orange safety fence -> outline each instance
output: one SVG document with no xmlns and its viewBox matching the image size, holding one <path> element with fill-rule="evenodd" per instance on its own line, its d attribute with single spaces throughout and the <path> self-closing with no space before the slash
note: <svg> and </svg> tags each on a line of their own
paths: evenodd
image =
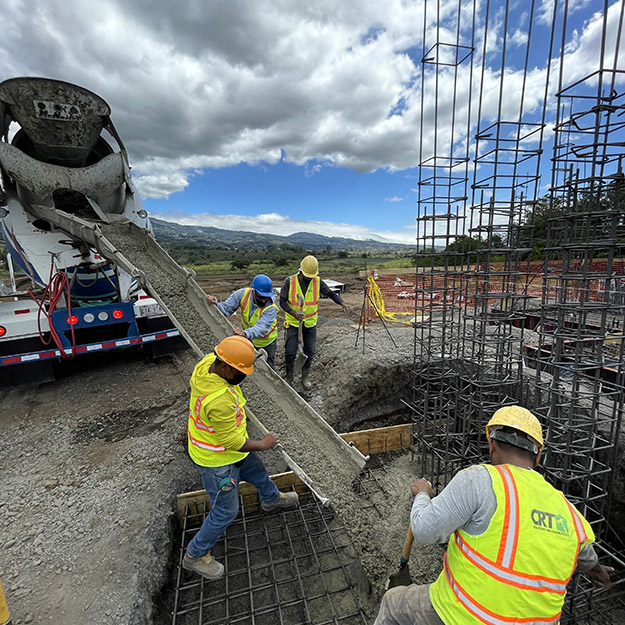
<svg viewBox="0 0 625 625">
<path fill-rule="evenodd" d="M 473 308 L 504 301 L 507 308 L 513 295 L 524 295 L 541 299 L 545 287 L 547 299 L 554 302 L 610 302 L 616 305 L 625 304 L 625 259 L 613 261 L 611 278 L 607 276 L 607 262 L 595 260 L 590 267 L 577 263 L 570 263 L 564 276 L 562 263 L 549 263 L 547 280 L 544 262 L 534 262 L 520 266 L 519 271 L 506 274 L 502 263 L 500 267 L 492 262 L 486 275 L 484 266 L 472 267 L 464 273 L 447 272 L 399 273 L 392 275 L 378 275 L 374 269 L 368 273 L 370 301 L 365 302 L 365 320 L 375 319 L 380 316 L 387 320 L 405 322 L 411 319 L 409 315 L 427 314 L 431 310 L 454 307 Z"/>
</svg>

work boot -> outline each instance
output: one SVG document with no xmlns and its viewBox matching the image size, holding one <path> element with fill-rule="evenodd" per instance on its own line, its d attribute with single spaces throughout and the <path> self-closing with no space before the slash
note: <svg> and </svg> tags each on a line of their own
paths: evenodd
<svg viewBox="0 0 625 625">
<path fill-rule="evenodd" d="M 294 492 L 290 492 L 286 493 L 280 492 L 280 498 L 277 502 L 273 503 L 268 503 L 261 500 L 261 508 L 266 512 L 268 512 L 280 508 L 291 508 L 296 506 L 298 502 L 298 494 Z"/>
<path fill-rule="evenodd" d="M 290 363 L 292 364 L 286 364 L 286 376 L 285 380 L 288 384 L 292 386 L 293 382 L 294 370 L 294 363 Z"/>
<path fill-rule="evenodd" d="M 309 377 L 310 373 L 310 368 L 308 367 L 304 367 L 302 371 L 302 379 L 301 377 L 302 385 L 306 391 L 311 390 L 313 386 L 312 382 L 311 382 Z"/>
<path fill-rule="evenodd" d="M 224 566 L 213 558 L 210 552 L 210 550 L 206 555 L 196 558 L 191 557 L 186 551 L 182 565 L 184 569 L 195 572 L 207 579 L 214 580 L 221 578 L 224 574 Z"/>
</svg>

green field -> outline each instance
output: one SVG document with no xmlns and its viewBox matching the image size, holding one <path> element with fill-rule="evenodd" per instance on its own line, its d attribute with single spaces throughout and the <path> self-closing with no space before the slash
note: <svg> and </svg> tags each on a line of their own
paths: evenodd
<svg viewBox="0 0 625 625">
<path fill-rule="evenodd" d="M 164 247 L 168 252 L 180 265 L 195 271 L 198 276 L 208 276 L 217 274 L 254 275 L 261 273 L 269 275 L 283 275 L 297 272 L 301 259 L 310 252 L 302 248 L 287 246 L 280 247 L 270 246 L 266 249 L 255 249 L 251 250 L 215 248 L 177 245 L 169 245 L 165 243 Z M 372 253 L 338 250 L 313 253 L 320 263 L 320 273 L 345 274 L 355 274 L 360 270 L 376 268 L 413 268 L 412 254 L 405 252 Z M 8 281 L 8 271 L 6 263 L 6 250 L 0 241 L 0 280 Z M 16 275 L 23 272 L 15 266 Z"/>
<path fill-rule="evenodd" d="M 270 258 L 253 258 L 254 253 L 238 255 L 235 261 L 227 259 L 219 260 L 217 258 L 195 263 L 185 263 L 183 258 L 175 259 L 184 266 L 195 271 L 198 276 L 208 276 L 212 274 L 236 273 L 245 274 L 255 274 L 263 273 L 268 275 L 283 274 L 291 274 L 297 272 L 303 253 L 295 257 L 281 260 L 277 263 Z M 320 273 L 345 274 L 353 274 L 366 268 L 414 268 L 410 257 L 398 257 L 393 253 L 386 256 L 377 255 L 373 258 L 356 255 L 343 256 L 320 254 L 316 255 L 319 261 Z"/>
</svg>

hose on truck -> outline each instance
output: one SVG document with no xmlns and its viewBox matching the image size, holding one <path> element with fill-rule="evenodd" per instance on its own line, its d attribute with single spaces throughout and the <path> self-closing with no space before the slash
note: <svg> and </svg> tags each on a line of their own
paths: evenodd
<svg viewBox="0 0 625 625">
<path fill-rule="evenodd" d="M 53 324 L 52 315 L 66 290 L 67 312 L 67 318 L 71 317 L 71 296 L 70 283 L 66 272 L 62 271 L 58 271 L 54 272 L 54 256 L 51 263 L 49 279 L 40 301 L 28 288 L 28 293 L 37 304 L 38 308 L 38 330 L 40 339 L 43 344 L 47 346 L 53 341 L 59 351 L 62 358 L 71 360 L 74 356 L 75 338 L 73 324 L 70 324 L 71 340 L 71 345 L 72 349 L 71 353 L 67 353 L 64 348 L 61 340 Z M 46 340 L 41 327 L 41 319 L 43 315 L 47 319 L 50 330 L 50 338 Z M 46 311 L 45 304 L 48 299 L 48 308 Z"/>
</svg>

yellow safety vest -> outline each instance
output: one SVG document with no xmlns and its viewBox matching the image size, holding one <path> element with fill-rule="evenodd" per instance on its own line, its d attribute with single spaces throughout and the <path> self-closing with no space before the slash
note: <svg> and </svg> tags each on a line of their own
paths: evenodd
<svg viewBox="0 0 625 625">
<path fill-rule="evenodd" d="M 302 312 L 304 316 L 304 327 L 312 327 L 316 326 L 318 318 L 318 304 L 320 292 L 320 281 L 318 277 L 314 277 L 310 281 L 304 297 L 298 278 L 298 274 L 290 277 L 288 304 L 293 310 Z M 299 327 L 299 321 L 292 315 L 285 312 L 286 327 L 292 326 Z M 300 307 L 299 300 L 304 300 L 304 305 Z"/>
<path fill-rule="evenodd" d="M 241 300 L 242 320 L 242 326 L 244 330 L 254 326 L 265 311 L 273 307 L 278 309 L 274 302 L 262 308 L 257 307 L 253 315 L 250 316 L 251 300 L 252 288 L 247 288 L 245 291 Z M 254 347 L 265 347 L 277 339 L 277 316 L 268 333 L 262 337 L 252 340 Z"/>
<path fill-rule="evenodd" d="M 236 431 L 248 439 L 246 427 L 246 414 L 244 408 L 246 402 L 238 385 L 230 385 L 204 396 L 191 395 L 190 399 L 188 425 L 188 449 L 191 459 L 197 464 L 203 466 L 222 466 L 240 461 L 247 456 L 249 452 L 243 452 L 228 450 L 223 447 L 212 426 L 209 417 L 211 403 L 228 394 L 235 397 L 236 405 L 235 412 L 232 418 L 236 420 Z"/>
<path fill-rule="evenodd" d="M 430 588 L 430 597 L 433 607 L 446 625 L 521 625 L 527 623 L 546 625 L 559 623 L 567 585 L 574 571 L 579 550 L 594 541 L 594 533 L 586 520 L 565 498 L 563 494 L 551 486 L 536 472 L 511 465 L 484 465 L 490 474 L 498 506 L 486 531 L 477 537 L 458 529 L 450 539 L 443 563 L 443 571 Z"/>
</svg>

